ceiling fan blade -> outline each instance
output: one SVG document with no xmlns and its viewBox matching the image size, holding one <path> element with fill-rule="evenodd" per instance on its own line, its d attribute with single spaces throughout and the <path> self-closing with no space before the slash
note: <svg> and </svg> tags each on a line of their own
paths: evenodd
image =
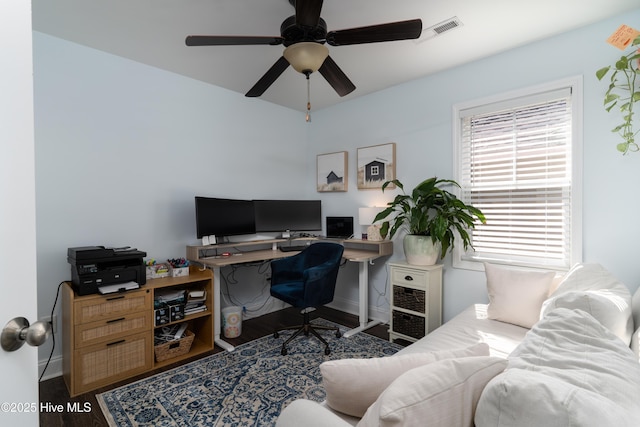
<svg viewBox="0 0 640 427">
<path fill-rule="evenodd" d="M 296 19 L 296 23 L 304 27 L 315 28 L 318 24 L 323 3 L 323 0 L 295 0 Z"/>
<path fill-rule="evenodd" d="M 275 81 L 287 68 L 290 64 L 282 55 L 272 66 L 245 95 L 247 97 L 258 97 L 262 95 Z"/>
<path fill-rule="evenodd" d="M 185 42 L 187 46 L 202 46 L 225 45 L 279 45 L 283 43 L 283 38 L 279 36 L 220 36 L 198 35 L 190 35 L 186 37 Z"/>
<path fill-rule="evenodd" d="M 375 25 L 348 29 L 333 31 L 327 33 L 326 40 L 327 43 L 334 46 L 360 44 L 381 42 L 414 39 L 419 38 L 422 31 L 422 23 L 421 19 L 415 19 L 411 20 Z"/>
<path fill-rule="evenodd" d="M 327 57 L 318 71 L 321 72 L 320 73 L 341 97 L 346 95 L 355 90 L 355 86 L 330 56 Z"/>
</svg>

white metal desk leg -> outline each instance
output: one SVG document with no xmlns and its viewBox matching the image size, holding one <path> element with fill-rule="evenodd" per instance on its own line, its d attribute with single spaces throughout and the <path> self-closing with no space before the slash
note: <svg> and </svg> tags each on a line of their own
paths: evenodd
<svg viewBox="0 0 640 427">
<path fill-rule="evenodd" d="M 359 261 L 359 320 L 360 326 L 344 333 L 344 337 L 348 337 L 381 323 L 382 322 L 376 320 L 369 322 L 368 309 L 368 292 L 369 288 L 368 271 L 368 260 Z"/>
<path fill-rule="evenodd" d="M 221 310 L 220 306 L 221 294 L 220 267 L 213 267 L 214 295 L 213 294 L 214 304 L 213 320 L 214 328 L 214 343 L 224 349 L 230 352 L 234 350 L 234 346 L 223 340 L 220 335 L 221 333 Z"/>
</svg>

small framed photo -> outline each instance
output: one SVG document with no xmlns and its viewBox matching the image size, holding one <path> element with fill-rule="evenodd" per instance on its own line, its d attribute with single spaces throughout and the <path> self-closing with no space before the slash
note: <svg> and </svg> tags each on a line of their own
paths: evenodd
<svg viewBox="0 0 640 427">
<path fill-rule="evenodd" d="M 317 155 L 317 192 L 346 192 L 348 184 L 348 152 L 344 151 Z"/>
<path fill-rule="evenodd" d="M 396 172 L 395 168 L 396 158 L 396 143 L 389 143 L 380 145 L 357 148 L 357 181 L 358 189 L 380 189 L 385 182 L 396 178 Z M 390 189 L 395 187 L 393 184 L 386 187 Z"/>
</svg>

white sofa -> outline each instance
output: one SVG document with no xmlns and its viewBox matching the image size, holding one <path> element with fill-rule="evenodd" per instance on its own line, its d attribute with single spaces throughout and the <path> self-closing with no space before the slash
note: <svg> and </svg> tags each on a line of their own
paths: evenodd
<svg viewBox="0 0 640 427">
<path fill-rule="evenodd" d="M 294 401 L 283 410 L 277 422 L 277 427 L 376 426 L 545 426 L 640 426 L 640 289 L 632 298 L 627 288 L 598 264 L 578 264 L 562 277 L 554 279 L 554 274 L 514 270 L 486 264 L 489 304 L 475 304 L 419 341 L 386 358 L 323 362 L 321 369 L 327 400 L 321 403 L 302 399 Z"/>
</svg>

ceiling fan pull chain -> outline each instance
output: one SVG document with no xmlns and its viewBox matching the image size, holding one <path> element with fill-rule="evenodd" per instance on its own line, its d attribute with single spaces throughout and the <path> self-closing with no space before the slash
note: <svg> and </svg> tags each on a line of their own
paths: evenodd
<svg viewBox="0 0 640 427">
<path fill-rule="evenodd" d="M 306 118 L 306 122 L 311 122 L 310 110 L 311 106 L 310 101 L 310 73 L 306 73 L 307 85 L 307 105 Z"/>
</svg>

